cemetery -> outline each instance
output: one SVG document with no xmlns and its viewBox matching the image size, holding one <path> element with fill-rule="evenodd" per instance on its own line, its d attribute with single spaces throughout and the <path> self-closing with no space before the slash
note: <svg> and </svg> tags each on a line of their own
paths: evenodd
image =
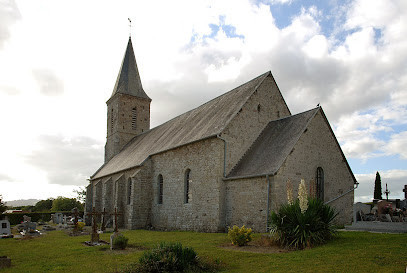
<svg viewBox="0 0 407 273">
<path fill-rule="evenodd" d="M 405 254 L 407 250 L 407 233 L 402 230 L 377 229 L 373 232 L 359 231 L 350 231 L 333 226 L 332 235 L 324 242 L 309 243 L 296 247 L 277 243 L 273 238 L 276 233 L 255 233 L 249 228 L 235 226 L 227 233 L 202 233 L 187 231 L 119 230 L 120 219 L 124 214 L 116 208 L 112 211 L 99 211 L 94 208 L 82 216 L 75 207 L 69 215 L 57 212 L 52 214 L 50 221 L 43 223 L 32 222 L 30 217 L 25 215 L 21 224 L 13 225 L 7 220 L 0 221 L 1 233 L 6 239 L 0 240 L 0 272 L 69 272 L 77 269 L 80 263 L 80 272 L 150 272 L 135 270 L 141 268 L 141 261 L 164 251 L 180 249 L 191 252 L 199 261 L 194 270 L 189 272 L 253 272 L 254 268 L 259 272 L 296 272 L 300 266 L 303 272 L 348 272 L 349 268 L 354 272 L 403 272 L 407 264 Z M 354 205 L 354 225 L 360 223 L 381 225 L 406 225 L 404 214 L 388 213 L 397 211 L 390 201 L 378 200 L 374 206 L 360 203 Z M 313 216 L 312 211 L 315 206 L 323 206 L 321 201 L 312 197 L 310 188 L 309 197 L 303 181 L 299 185 L 298 199 L 293 198 L 291 187 L 287 187 L 287 204 L 283 209 L 297 208 L 301 217 Z M 86 226 L 81 220 L 85 218 L 91 219 L 91 226 Z M 281 212 L 276 212 L 273 217 L 280 223 Z M 106 218 L 112 219 L 112 225 L 106 225 Z M 335 212 L 331 211 L 331 218 L 335 218 Z M 365 227 L 358 230 L 369 230 Z"/>
</svg>

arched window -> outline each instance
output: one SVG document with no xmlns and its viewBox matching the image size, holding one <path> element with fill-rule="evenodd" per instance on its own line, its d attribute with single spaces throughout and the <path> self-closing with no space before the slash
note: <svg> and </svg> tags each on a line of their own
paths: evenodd
<svg viewBox="0 0 407 273">
<path fill-rule="evenodd" d="M 191 170 L 189 169 L 187 169 L 185 173 L 184 180 L 184 203 L 188 203 L 191 202 L 192 197 L 190 191 L 190 182 L 191 182 L 190 178 L 190 174 Z"/>
<path fill-rule="evenodd" d="M 320 167 L 317 168 L 316 181 L 316 197 L 322 200 L 324 200 L 324 173 L 322 168 Z"/>
<path fill-rule="evenodd" d="M 128 197 L 127 204 L 130 204 L 131 200 L 132 183 L 131 178 L 130 177 L 128 180 Z"/>
<path fill-rule="evenodd" d="M 158 204 L 163 204 L 163 176 L 160 174 L 159 173 L 158 180 Z"/>
<path fill-rule="evenodd" d="M 131 112 L 132 112 L 132 129 L 135 130 L 136 130 L 137 126 L 137 109 L 138 108 L 134 107 Z"/>
</svg>

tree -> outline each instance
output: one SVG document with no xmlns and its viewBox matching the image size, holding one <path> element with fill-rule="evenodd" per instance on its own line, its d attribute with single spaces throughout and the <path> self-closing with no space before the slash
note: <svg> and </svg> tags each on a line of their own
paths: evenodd
<svg viewBox="0 0 407 273">
<path fill-rule="evenodd" d="M 76 199 L 83 204 L 85 203 L 86 197 L 86 188 L 82 187 L 78 187 L 80 188 L 76 190 L 73 190 L 77 195 Z"/>
<path fill-rule="evenodd" d="M 51 211 L 55 212 L 58 211 L 70 211 L 74 208 L 77 207 L 79 211 L 83 210 L 83 205 L 78 201 L 74 198 L 70 198 L 62 197 L 61 196 L 53 200 L 52 207 Z"/>
<path fill-rule="evenodd" d="M 7 207 L 3 201 L 3 198 L 1 194 L 0 197 L 0 214 L 1 214 L 8 209 L 7 208 Z"/>
<path fill-rule="evenodd" d="M 51 211 L 52 206 L 53 202 L 53 198 L 50 198 L 46 200 L 41 200 L 36 203 L 34 207 L 34 211 L 37 212 L 46 212 Z"/>
<path fill-rule="evenodd" d="M 374 199 L 382 199 L 382 195 L 381 178 L 379 173 L 377 170 L 376 175 L 374 191 Z"/>
</svg>

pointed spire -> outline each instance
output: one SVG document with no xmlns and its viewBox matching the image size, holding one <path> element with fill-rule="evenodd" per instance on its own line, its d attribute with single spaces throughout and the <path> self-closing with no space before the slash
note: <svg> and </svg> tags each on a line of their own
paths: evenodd
<svg viewBox="0 0 407 273">
<path fill-rule="evenodd" d="M 133 49 L 131 40 L 131 36 L 129 38 L 126 50 L 121 66 L 116 82 L 112 95 L 112 98 L 116 93 L 120 93 L 134 96 L 151 100 L 148 96 L 144 91 L 142 85 Z"/>
</svg>

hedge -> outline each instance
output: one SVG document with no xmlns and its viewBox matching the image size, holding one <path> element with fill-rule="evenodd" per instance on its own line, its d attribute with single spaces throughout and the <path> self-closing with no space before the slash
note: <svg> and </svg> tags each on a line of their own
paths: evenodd
<svg viewBox="0 0 407 273">
<path fill-rule="evenodd" d="M 5 219 L 7 217 L 11 225 L 15 225 L 19 224 L 24 221 L 23 220 L 23 216 L 25 215 L 31 217 L 31 221 L 33 222 L 37 222 L 40 220 L 47 222 L 51 220 L 51 214 L 55 214 L 55 212 L 17 212 L 13 213 L 0 215 L 0 219 L 1 218 Z M 68 211 L 63 211 L 65 212 L 60 212 L 65 215 L 70 216 L 72 215 L 72 212 Z"/>
</svg>

